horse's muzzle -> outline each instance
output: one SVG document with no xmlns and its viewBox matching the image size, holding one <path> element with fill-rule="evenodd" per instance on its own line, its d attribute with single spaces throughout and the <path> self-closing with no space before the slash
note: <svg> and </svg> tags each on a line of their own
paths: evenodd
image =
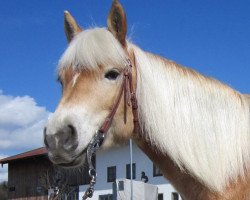
<svg viewBox="0 0 250 200">
<path fill-rule="evenodd" d="M 64 158 L 59 159 L 61 157 L 60 155 L 70 154 L 72 152 L 78 147 L 78 135 L 76 130 L 74 126 L 72 125 L 67 125 L 52 133 L 48 131 L 46 127 L 44 129 L 44 143 L 46 147 L 49 152 L 54 152 L 52 153 L 57 155 L 58 156 L 53 156 L 57 158 L 57 159 L 50 159 L 56 163 L 54 164 L 64 163 L 69 161 L 64 160 Z"/>
</svg>

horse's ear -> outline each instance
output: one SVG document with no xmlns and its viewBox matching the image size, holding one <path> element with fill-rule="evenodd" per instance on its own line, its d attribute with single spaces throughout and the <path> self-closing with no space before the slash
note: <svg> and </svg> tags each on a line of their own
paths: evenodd
<svg viewBox="0 0 250 200">
<path fill-rule="evenodd" d="M 68 11 L 64 11 L 64 26 L 65 32 L 68 42 L 70 42 L 73 38 L 75 36 L 80 32 L 82 31 L 82 30 L 75 20 L 72 16 Z"/>
<path fill-rule="evenodd" d="M 113 0 L 113 2 L 108 18 L 107 22 L 108 26 L 108 30 L 113 34 L 124 47 L 126 46 L 126 40 L 127 26 L 126 15 L 124 10 L 120 3 L 119 4 L 118 0 Z"/>
</svg>

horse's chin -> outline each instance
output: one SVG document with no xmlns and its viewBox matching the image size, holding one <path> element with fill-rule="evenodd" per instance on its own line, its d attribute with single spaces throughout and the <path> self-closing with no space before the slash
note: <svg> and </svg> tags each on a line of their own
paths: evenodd
<svg viewBox="0 0 250 200">
<path fill-rule="evenodd" d="M 60 167 L 65 168 L 77 168 L 83 166 L 86 161 L 86 156 L 87 148 L 86 148 L 82 151 L 80 151 L 82 152 L 77 155 L 73 157 L 75 158 L 69 162 L 62 162 L 58 163 L 53 161 L 53 159 L 50 159 L 54 164 Z"/>
<path fill-rule="evenodd" d="M 75 159 L 71 162 L 68 163 L 64 163 L 56 164 L 57 165 L 60 167 L 65 168 L 76 168 L 80 167 L 84 165 L 86 158 L 85 160 L 86 156 L 86 154 L 85 152 L 82 156 Z"/>
</svg>

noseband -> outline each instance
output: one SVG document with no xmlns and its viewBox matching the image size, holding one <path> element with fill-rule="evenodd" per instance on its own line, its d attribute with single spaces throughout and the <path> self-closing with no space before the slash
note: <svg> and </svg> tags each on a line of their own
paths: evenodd
<svg viewBox="0 0 250 200">
<path fill-rule="evenodd" d="M 89 144 L 87 148 L 87 160 L 89 167 L 90 185 L 82 198 L 83 200 L 92 197 L 94 192 L 94 186 L 96 182 L 96 176 L 97 176 L 95 168 L 92 162 L 93 158 L 93 157 L 102 144 L 111 125 L 116 112 L 120 104 L 122 97 L 123 94 L 124 98 L 124 122 L 126 125 L 127 119 L 127 110 L 128 106 L 132 106 L 132 110 L 134 127 L 134 132 L 138 133 L 139 129 L 138 114 L 138 108 L 136 96 L 133 86 L 132 75 L 132 65 L 130 59 L 127 59 L 125 68 L 122 74 L 123 74 L 123 81 L 118 94 L 115 101 L 109 114 L 105 119 L 101 126 L 96 132 L 96 133 Z"/>
</svg>

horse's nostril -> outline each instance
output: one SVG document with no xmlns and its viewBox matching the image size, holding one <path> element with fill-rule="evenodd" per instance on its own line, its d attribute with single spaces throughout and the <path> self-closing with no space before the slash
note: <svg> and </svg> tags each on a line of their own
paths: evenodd
<svg viewBox="0 0 250 200">
<path fill-rule="evenodd" d="M 47 129 L 48 128 L 44 127 L 43 134 L 45 135 L 47 131 Z"/>
<path fill-rule="evenodd" d="M 65 133 L 66 136 L 64 140 L 64 144 L 63 146 L 65 150 L 69 150 L 71 151 L 76 149 L 78 145 L 77 134 L 77 132 L 74 126 L 72 125 L 68 125 L 66 130 L 68 130 Z"/>
<path fill-rule="evenodd" d="M 49 146 L 46 138 L 45 136 L 44 141 L 45 146 L 48 150 Z"/>
<path fill-rule="evenodd" d="M 46 148 L 48 149 L 49 147 L 46 135 L 47 130 L 46 126 L 43 131 L 44 137 L 44 143 Z"/>
<path fill-rule="evenodd" d="M 68 127 L 70 130 L 70 134 L 72 137 L 76 137 L 76 130 L 74 126 L 70 125 L 68 125 Z"/>
<path fill-rule="evenodd" d="M 45 147 L 49 150 L 54 150 L 56 146 L 56 141 L 53 135 L 48 134 L 48 131 L 46 127 L 45 127 L 43 131 L 44 137 L 44 143 Z"/>
</svg>

